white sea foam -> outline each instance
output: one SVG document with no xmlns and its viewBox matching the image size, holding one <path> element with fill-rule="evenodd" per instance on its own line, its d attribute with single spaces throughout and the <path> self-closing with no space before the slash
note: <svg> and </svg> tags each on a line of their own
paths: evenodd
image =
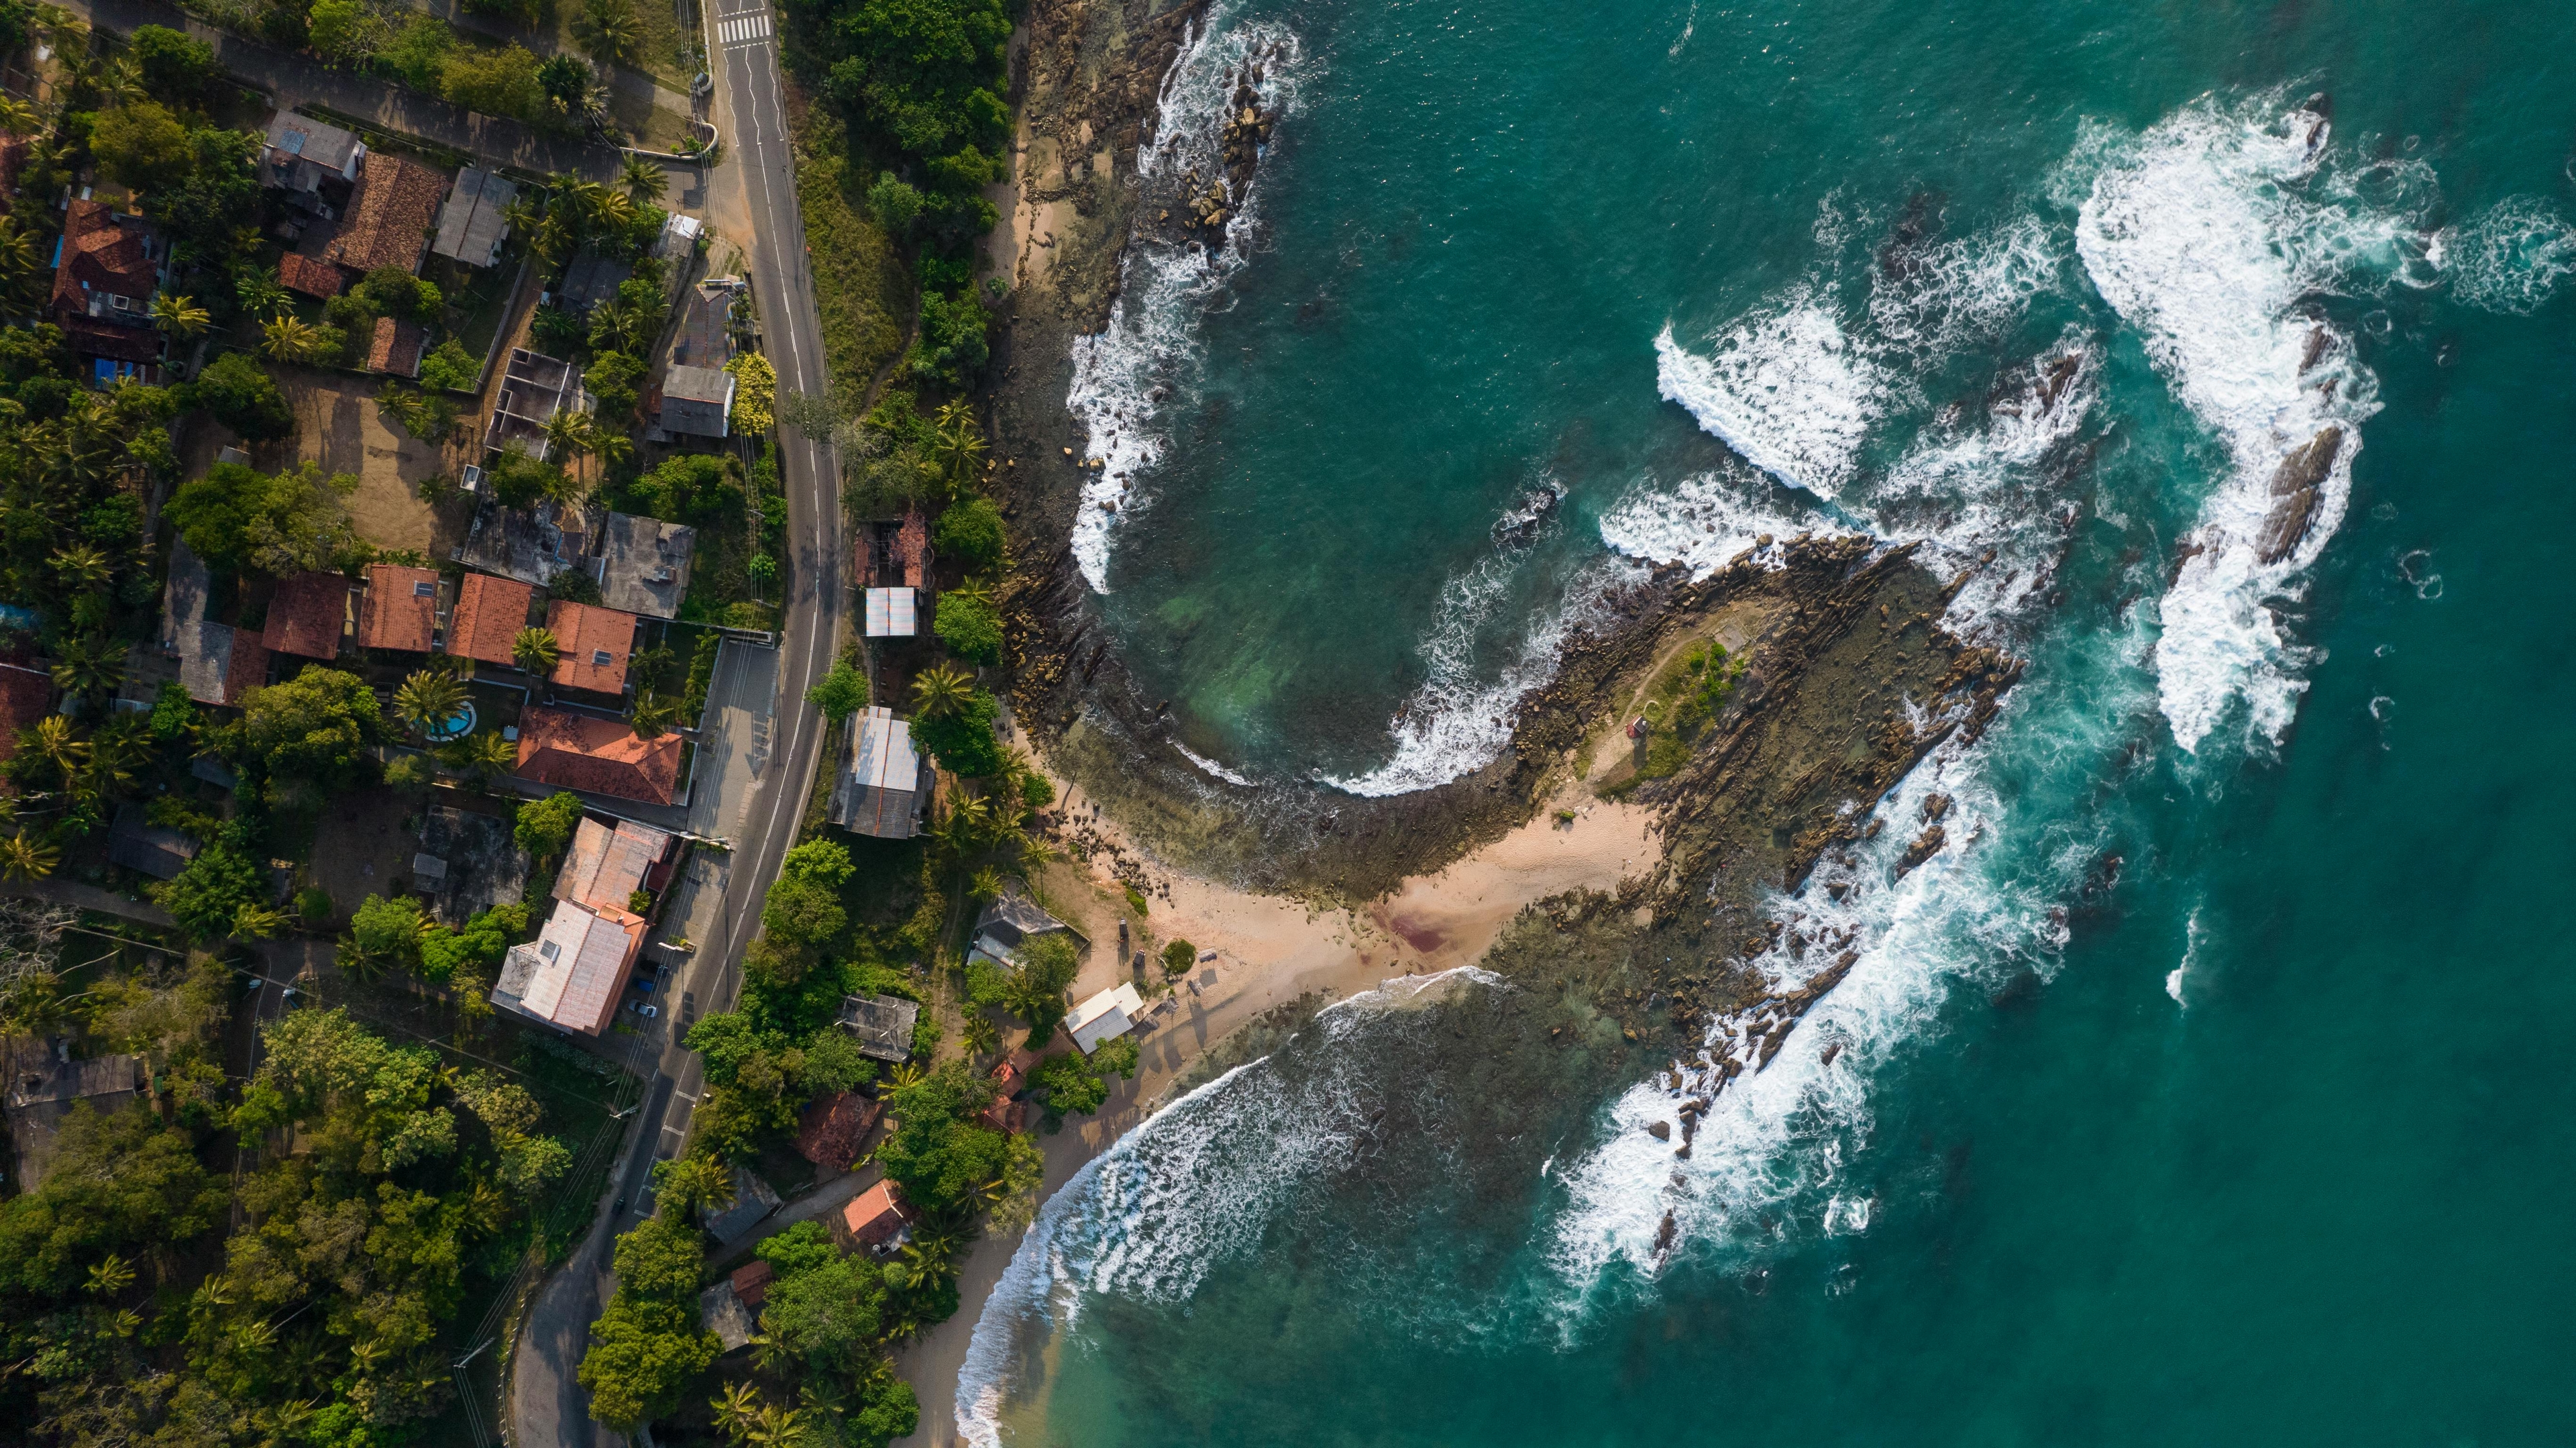
<svg viewBox="0 0 2576 1448">
<path fill-rule="evenodd" d="M 1324 1034 L 1311 1058 L 1327 1067 L 1289 1080 L 1264 1057 L 1237 1068 L 1171 1102 L 1086 1165 L 1045 1203 L 979 1314 L 956 1387 L 959 1430 L 980 1448 L 998 1448 L 1003 1432 L 1000 1420 L 1022 1334 L 1043 1324 L 1062 1328 L 1077 1320 L 1086 1293 L 1170 1304 L 1190 1297 L 1213 1266 L 1252 1250 L 1287 1197 L 1327 1159 L 1347 1159 L 1370 1128 L 1361 1095 L 1371 1084 L 1332 1067 L 1353 1034 L 1382 1014 L 1420 1008 L 1462 989 L 1502 987 L 1501 979 L 1471 966 L 1424 976 L 1395 978 L 1317 1013 L 1315 1028 Z"/>
<path fill-rule="evenodd" d="M 2181 959 L 2165 979 L 2165 990 L 2177 1006 L 2188 1008 L 2184 992 L 2185 983 L 2193 965 L 2201 940 L 2201 912 L 2196 907 L 2187 918 L 2185 948 Z"/>
<path fill-rule="evenodd" d="M 1389 723 L 1396 750 L 1384 764 L 1355 777 L 1325 777 L 1333 787 L 1362 797 L 1382 797 L 1436 787 L 1491 762 L 1510 741 L 1513 717 L 1525 696 L 1552 681 L 1565 638 L 1588 619 L 1606 587 L 1627 570 L 1616 565 L 1588 570 L 1574 581 L 1556 610 L 1531 616 L 1517 655 L 1494 679 L 1479 676 L 1477 643 L 1510 594 L 1517 560 L 1500 554 L 1486 556 L 1445 585 L 1433 625 L 1418 649 L 1428 674 Z"/>
<path fill-rule="evenodd" d="M 1822 497 L 1831 497 L 1851 472 L 1869 427 L 1881 414 L 1895 386 L 1888 374 L 1847 336 L 1827 301 L 1812 284 L 1802 284 L 1713 337 L 1706 355 L 1683 347 L 1669 325 L 1655 338 L 1660 395 L 1688 409 L 1701 426 L 1758 469 Z"/>
<path fill-rule="evenodd" d="M 1075 339 L 1068 409 L 1085 425 L 1087 474 L 1069 538 L 1075 561 L 1093 590 L 1106 593 L 1108 562 L 1115 530 L 1137 499 L 1135 485 L 1166 456 L 1171 441 L 1164 420 L 1167 401 L 1196 387 L 1204 364 L 1199 319 L 1225 296 L 1225 282 L 1246 263 L 1257 218 L 1258 175 L 1230 207 L 1222 245 L 1213 250 L 1140 237 L 1121 260 L 1121 290 L 1104 331 Z M 1138 149 L 1138 170 L 1147 178 L 1172 178 L 1193 170 L 1204 180 L 1223 174 L 1221 139 L 1231 108 L 1230 78 L 1258 56 L 1263 78 L 1256 86 L 1266 113 L 1283 118 L 1299 114 L 1315 69 L 1295 32 L 1271 21 L 1239 23 L 1229 8 L 1213 14 L 1186 39 L 1163 83 L 1154 136 Z"/>
<path fill-rule="evenodd" d="M 1778 567 L 1783 556 L 1779 543 L 1801 533 L 1846 531 L 1845 527 L 1811 503 L 1771 484 L 1768 479 L 1752 480 L 1714 471 L 1690 477 L 1668 492 L 1641 486 L 1604 514 L 1598 526 L 1603 542 L 1617 553 L 1644 562 L 1685 564 L 1697 578 L 1708 576 L 1750 550 L 1756 550 L 1754 562 Z M 1767 535 L 1775 541 L 1769 549 L 1758 549 L 1759 540 Z"/>
<path fill-rule="evenodd" d="M 1254 781 L 1240 773 L 1214 760 L 1200 754 L 1174 739 L 1173 747 L 1196 767 L 1215 778 L 1243 787 L 1254 787 Z"/>
<path fill-rule="evenodd" d="M 2318 181 L 2328 156 L 2326 120 L 2267 95 L 2246 103 L 2195 102 L 2132 140 L 2112 140 L 2079 211 L 2076 247 L 2096 290 L 2137 332 L 2173 391 L 2226 448 L 2229 466 L 2202 503 L 2191 547 L 2161 605 L 2156 663 L 2161 704 L 2177 744 L 2193 753 L 2241 700 L 2250 738 L 2277 742 L 2295 716 L 2308 656 L 2281 628 L 2280 611 L 2302 597 L 2302 576 L 2341 524 L 2362 421 L 2377 410 L 2374 379 L 2329 324 L 2300 310 L 2309 298 L 2411 278 L 2425 250 L 2408 214 L 2376 209 L 2368 198 L 2418 202 L 2422 178 L 2414 168 L 2377 165 L 2353 177 Z M 2330 431 L 2340 434 L 2337 454 L 2304 539 L 2275 563 L 2259 556 L 2273 477 L 2288 454 Z"/>
<path fill-rule="evenodd" d="M 2576 231 L 2551 203 L 2538 197 L 2514 196 L 2492 206 L 2441 236 L 2438 254 L 2454 295 L 2466 304 L 2494 312 L 2529 314 L 2545 304 L 2571 270 L 2576 270 Z"/>
</svg>

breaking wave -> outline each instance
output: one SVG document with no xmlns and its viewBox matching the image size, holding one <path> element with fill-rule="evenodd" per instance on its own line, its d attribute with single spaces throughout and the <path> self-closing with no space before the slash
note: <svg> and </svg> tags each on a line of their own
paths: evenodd
<svg viewBox="0 0 2576 1448">
<path fill-rule="evenodd" d="M 1025 1332 L 1046 1324 L 1061 1329 L 1077 1321 L 1086 1293 L 1173 1304 L 1189 1297 L 1217 1264 L 1252 1252 L 1290 1197 L 1328 1161 L 1350 1159 L 1376 1127 L 1370 1108 L 1382 1086 L 1343 1064 L 1355 1039 L 1392 1016 L 1442 1002 L 1465 988 L 1503 986 L 1501 979 L 1471 966 L 1426 976 L 1396 978 L 1321 1011 L 1314 1022 L 1323 1039 L 1301 1057 L 1323 1069 L 1285 1073 L 1267 1056 L 1236 1068 L 1171 1102 L 1087 1164 L 1047 1201 L 979 1313 L 957 1387 L 956 1408 L 961 1432 L 980 1448 L 999 1448 L 999 1415 Z"/>
<path fill-rule="evenodd" d="M 1204 362 L 1198 321 L 1226 295 L 1226 282 L 1246 264 L 1257 220 L 1260 188 L 1256 179 L 1232 205 L 1218 248 L 1139 236 L 1121 258 L 1121 288 L 1104 331 L 1075 339 L 1067 407 L 1085 427 L 1085 479 L 1069 537 L 1074 559 L 1091 589 L 1106 593 L 1112 536 L 1137 482 L 1163 458 L 1171 440 L 1163 422 L 1165 402 L 1196 387 Z M 1258 58 L 1261 78 L 1255 85 L 1265 113 L 1283 118 L 1299 114 L 1314 67 L 1295 32 L 1272 22 L 1237 23 L 1232 11 L 1221 10 L 1200 23 L 1182 46 L 1161 88 L 1154 135 L 1138 151 L 1138 170 L 1147 179 L 1222 173 L 1221 140 L 1230 112 L 1231 78 Z"/>
<path fill-rule="evenodd" d="M 2098 132 L 2086 160 L 2099 168 L 2079 209 L 2075 246 L 2098 293 L 2137 334 L 2177 397 L 2226 449 L 2227 466 L 2206 497 L 2162 606 L 2156 661 L 2160 702 L 2177 745 L 2193 754 L 2241 699 L 2250 738 L 2277 743 L 2294 718 L 2311 655 L 2282 629 L 2279 612 L 2304 596 L 2303 575 L 2341 524 L 2362 422 L 2377 410 L 2374 376 L 2354 358 L 2349 340 L 2306 304 L 2316 298 L 2416 277 L 2430 239 L 2407 212 L 2362 201 L 2363 190 L 2403 205 L 2430 175 L 2409 163 L 2378 163 L 2346 178 L 2326 174 L 2329 126 L 2323 116 L 2267 96 L 2232 104 L 2205 97 L 2132 139 Z"/>
</svg>

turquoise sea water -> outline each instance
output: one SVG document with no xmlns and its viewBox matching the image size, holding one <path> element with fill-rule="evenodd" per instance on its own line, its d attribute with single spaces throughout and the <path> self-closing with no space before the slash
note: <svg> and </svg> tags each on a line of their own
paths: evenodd
<svg viewBox="0 0 2576 1448">
<path fill-rule="evenodd" d="M 1459 977 L 1401 1001 L 1355 1002 L 1282 1051 L 1168 1110 L 1053 1200 L 984 1319 L 959 1406 L 1024 1443 L 2561 1443 L 2576 1437 L 2576 1255 L 2564 1245 L 2576 1150 L 2563 1045 L 2576 1019 L 2561 928 L 2570 535 L 2572 193 L 2564 12 L 2540 5 L 2145 7 L 1239 4 L 1220 10 L 1174 80 L 1164 165 L 1186 165 L 1223 62 L 1255 54 L 1284 117 L 1227 254 L 1134 253 L 1120 319 L 1078 357 L 1074 398 L 1109 466 L 1081 551 L 1111 621 L 1213 770 L 1394 792 L 1479 764 L 1596 589 L 1642 561 L 1716 565 L 1765 535 L 1828 527 L 1914 544 L 1946 571 L 1988 558 L 1949 622 L 2031 660 L 2008 712 L 1980 745 L 1935 755 L 1882 808 L 1957 797 L 1951 848 L 1910 876 L 1861 858 L 1844 901 L 1780 900 L 1790 936 L 1850 930 L 1863 959 L 1767 1069 L 1724 1092 L 1687 1163 L 1641 1129 L 1675 1104 L 1653 1081 L 1550 1076 L 1498 982 Z M 2272 477 L 2294 450 L 2334 454 L 2305 535 L 2274 558 Z"/>
</svg>

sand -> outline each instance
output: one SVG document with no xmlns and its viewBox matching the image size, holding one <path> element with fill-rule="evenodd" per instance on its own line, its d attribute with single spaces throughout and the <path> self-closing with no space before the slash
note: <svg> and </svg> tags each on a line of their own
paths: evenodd
<svg viewBox="0 0 2576 1448">
<path fill-rule="evenodd" d="M 1167 989 L 1173 1005 L 1140 1040 L 1140 1077 L 1117 1085 L 1098 1116 L 1070 1120 L 1056 1137 L 1043 1137 L 1048 1194 L 1149 1114 L 1145 1108 L 1214 1044 L 1259 1014 L 1311 992 L 1342 999 L 1396 976 L 1449 969 L 1478 960 L 1524 907 L 1573 889 L 1614 889 L 1623 879 L 1651 868 L 1658 857 L 1649 809 L 1596 800 L 1578 784 L 1551 801 L 1531 822 L 1434 874 L 1414 877 L 1363 911 L 1318 912 L 1295 900 L 1252 893 L 1156 865 L 1150 869 L 1155 894 L 1140 929 L 1104 853 L 1050 867 L 1036 881 L 1048 904 L 1093 942 L 1074 992 L 1076 1000 L 1136 976 L 1118 957 L 1118 919 L 1155 947 L 1177 936 L 1214 955 Z M 961 1265 L 959 1312 L 897 1356 L 897 1367 L 921 1396 L 921 1427 L 902 1443 L 936 1448 L 962 1442 L 955 1424 L 955 1387 L 980 1310 L 1019 1243 L 1016 1235 L 980 1239 Z M 1064 809 L 1134 859 L 1143 855 L 1105 819 L 1092 820 L 1080 794 L 1062 795 Z M 1162 992 L 1160 964 L 1149 962 L 1145 980 Z"/>
</svg>

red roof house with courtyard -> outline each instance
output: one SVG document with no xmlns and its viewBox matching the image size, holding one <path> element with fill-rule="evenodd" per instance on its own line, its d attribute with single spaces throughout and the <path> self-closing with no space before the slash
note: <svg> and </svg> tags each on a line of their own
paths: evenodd
<svg viewBox="0 0 2576 1448">
<path fill-rule="evenodd" d="M 558 642 L 559 658 L 551 677 L 556 685 L 605 694 L 622 695 L 637 625 L 637 616 L 622 611 L 558 600 L 548 607 L 547 626 Z"/>
<path fill-rule="evenodd" d="M 394 154 L 371 151 L 358 178 L 348 211 L 325 253 L 325 260 L 364 274 L 386 265 L 415 273 L 426 250 L 429 231 L 448 188 L 448 177 L 434 169 Z"/>
<path fill-rule="evenodd" d="M 421 329 L 408 322 L 389 317 L 378 318 L 371 337 L 365 370 L 402 377 L 416 377 L 419 371 L 425 336 Z"/>
<path fill-rule="evenodd" d="M 50 304 L 57 321 L 89 316 L 148 326 L 149 303 L 157 287 L 157 268 L 149 253 L 148 236 L 139 222 L 121 223 L 112 208 L 101 201 L 76 199 L 68 204 Z"/>
<path fill-rule="evenodd" d="M 340 573 L 311 572 L 280 579 L 271 601 L 261 643 L 269 650 L 320 660 L 336 658 L 347 620 L 349 583 Z"/>
<path fill-rule="evenodd" d="M 20 732 L 33 727 L 45 717 L 52 703 L 52 682 L 49 674 L 40 670 L 12 664 L 0 664 L 0 762 L 4 762 L 16 753 Z"/>
<path fill-rule="evenodd" d="M 513 643 L 525 625 L 536 591 L 527 583 L 471 572 L 463 578 L 451 615 L 446 648 L 451 655 L 506 666 L 514 663 Z"/>
<path fill-rule="evenodd" d="M 364 648 L 426 653 L 431 649 L 437 623 L 436 611 L 437 573 L 430 569 L 377 563 L 369 569 L 366 590 L 359 609 L 358 642 Z"/>
<path fill-rule="evenodd" d="M 674 802 L 683 743 L 674 732 L 644 740 L 618 721 L 534 706 L 521 712 L 517 776 L 562 788 L 666 805 Z"/>
</svg>

